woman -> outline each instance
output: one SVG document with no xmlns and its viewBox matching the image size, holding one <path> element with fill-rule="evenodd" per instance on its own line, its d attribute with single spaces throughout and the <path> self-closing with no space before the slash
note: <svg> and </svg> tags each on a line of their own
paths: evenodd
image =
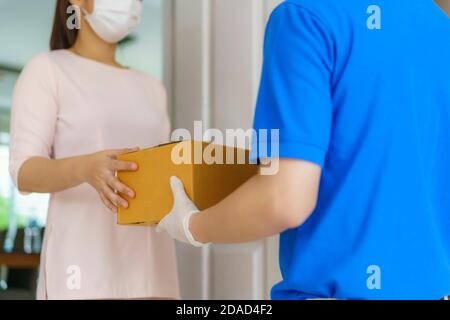
<svg viewBox="0 0 450 320">
<path fill-rule="evenodd" d="M 160 83 L 140 72 L 123 67 L 115 61 L 117 43 L 131 32 L 138 23 L 141 12 L 141 2 L 137 0 L 110 1 L 106 0 L 58 0 L 57 4 L 51 41 L 51 52 L 38 55 L 27 64 L 17 83 L 13 97 L 10 172 L 20 192 L 51 193 L 47 224 L 42 255 L 38 291 L 38 299 L 121 299 L 178 298 L 178 288 L 174 243 L 165 235 L 156 234 L 153 228 L 139 227 L 123 227 L 116 225 L 117 206 L 127 207 L 128 203 L 114 191 L 134 197 L 134 191 L 122 184 L 115 176 L 115 171 L 133 171 L 138 169 L 136 164 L 115 160 L 118 154 L 130 151 L 129 146 L 146 147 L 166 142 L 170 131 L 166 108 L 165 90 Z M 69 17 L 66 13 L 70 4 L 80 8 L 79 29 L 70 30 L 66 22 Z"/>
</svg>

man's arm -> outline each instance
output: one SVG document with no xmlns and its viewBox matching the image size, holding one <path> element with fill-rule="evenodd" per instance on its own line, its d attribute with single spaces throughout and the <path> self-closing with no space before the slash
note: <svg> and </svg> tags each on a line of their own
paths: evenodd
<svg viewBox="0 0 450 320">
<path fill-rule="evenodd" d="M 218 204 L 206 210 L 192 215 L 188 223 L 190 232 L 195 240 L 201 243 L 237 243 L 253 241 L 280 233 L 288 229 L 297 227 L 304 223 L 314 210 L 316 205 L 321 175 L 321 167 L 306 161 L 282 159 L 280 163 L 280 171 L 274 176 L 255 176 L 224 200 Z M 192 211 L 192 206 L 183 206 L 178 203 L 186 203 L 187 199 L 176 199 L 182 197 L 176 197 L 175 209 L 160 225 L 160 230 L 164 230 L 179 240 L 186 241 L 176 230 L 182 230 L 183 221 Z"/>
<path fill-rule="evenodd" d="M 311 163 L 297 160 L 280 160 L 280 169 L 277 175 L 269 176 L 255 176 L 234 193 L 215 206 L 193 216 L 190 225 L 190 229 L 195 239 L 202 243 L 237 243 L 251 241 L 278 234 L 288 229 L 294 228 L 304 223 L 314 210 L 316 205 L 321 174 L 320 167 Z"/>
</svg>

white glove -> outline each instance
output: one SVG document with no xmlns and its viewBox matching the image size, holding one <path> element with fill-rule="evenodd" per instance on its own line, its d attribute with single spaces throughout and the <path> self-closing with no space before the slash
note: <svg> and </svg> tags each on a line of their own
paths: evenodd
<svg viewBox="0 0 450 320">
<path fill-rule="evenodd" d="M 179 178 L 173 176 L 170 179 L 170 185 L 172 190 L 174 201 L 173 207 L 171 211 L 158 225 L 156 229 L 157 232 L 166 232 L 173 238 L 179 241 L 187 243 L 197 247 L 202 247 L 208 244 L 203 244 L 195 240 L 189 229 L 189 224 L 191 217 L 199 212 L 194 203 L 190 200 L 185 191 L 183 184 Z"/>
</svg>

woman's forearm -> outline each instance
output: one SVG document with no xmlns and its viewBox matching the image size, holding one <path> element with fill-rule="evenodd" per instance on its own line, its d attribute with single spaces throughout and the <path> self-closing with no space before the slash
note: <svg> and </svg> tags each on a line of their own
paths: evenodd
<svg viewBox="0 0 450 320">
<path fill-rule="evenodd" d="M 20 191 L 34 193 L 53 193 L 63 191 L 77 186 L 83 183 L 87 183 L 93 187 L 99 194 L 102 201 L 111 211 L 116 212 L 118 206 L 128 208 L 128 203 L 121 195 L 126 195 L 132 199 L 135 195 L 134 191 L 117 179 L 116 172 L 121 171 L 135 171 L 139 168 L 136 163 L 121 161 L 117 159 L 119 155 L 131 152 L 137 151 L 138 147 L 129 149 L 108 150 L 92 154 L 79 156 L 58 160 L 52 160 L 41 157 L 33 157 L 26 161 L 21 167 L 18 174 L 18 187 Z"/>
<path fill-rule="evenodd" d="M 44 193 L 50 193 L 59 192 L 79 185 L 85 182 L 84 168 L 88 156 L 80 156 L 57 160 L 52 160 L 40 157 L 35 157 L 31 158 L 24 163 L 19 171 L 18 180 L 18 189 L 23 192 Z"/>
</svg>

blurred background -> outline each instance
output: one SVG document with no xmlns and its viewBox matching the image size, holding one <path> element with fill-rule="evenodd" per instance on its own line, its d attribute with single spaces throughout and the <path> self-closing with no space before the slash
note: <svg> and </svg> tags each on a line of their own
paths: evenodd
<svg viewBox="0 0 450 320">
<path fill-rule="evenodd" d="M 270 14 L 280 0 L 143 0 L 144 12 L 142 23 L 136 31 L 122 43 L 118 52 L 118 59 L 120 63 L 146 72 L 163 81 L 167 89 L 173 128 L 184 128 L 192 130 L 194 121 L 201 120 L 205 128 L 232 129 L 246 129 L 251 128 L 262 62 L 262 51 L 265 25 Z M 0 275 L 0 299 L 34 299 L 35 287 L 41 241 L 45 228 L 48 195 L 21 196 L 16 191 L 9 176 L 8 168 L 9 118 L 12 91 L 18 76 L 25 63 L 35 54 L 47 51 L 54 8 L 56 0 L 0 0 Z M 278 268 L 278 236 L 242 245 L 217 245 L 200 249 L 177 243 L 177 253 L 182 299 L 264 299 L 269 297 L 270 288 L 281 278 Z"/>
</svg>

